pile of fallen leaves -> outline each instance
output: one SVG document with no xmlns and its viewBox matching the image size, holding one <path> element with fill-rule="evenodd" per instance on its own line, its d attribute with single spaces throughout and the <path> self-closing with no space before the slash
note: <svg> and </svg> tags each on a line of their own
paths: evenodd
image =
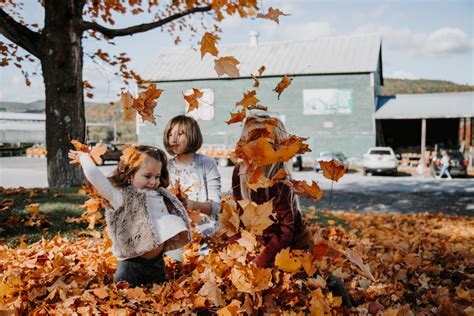
<svg viewBox="0 0 474 316">
<path fill-rule="evenodd" d="M 321 315 L 332 313 L 376 314 L 382 312 L 386 315 L 434 314 L 453 315 L 473 315 L 474 261 L 473 243 L 474 235 L 474 219 L 463 217 L 445 217 L 441 215 L 410 215 L 362 214 L 335 212 L 320 213 L 313 210 L 305 215 L 310 220 L 319 216 L 330 218 L 328 227 L 310 226 L 317 239 L 311 253 L 300 253 L 286 249 L 279 253 L 273 269 L 260 269 L 250 263 L 252 256 L 245 241 L 228 245 L 207 240 L 213 250 L 207 255 L 198 257 L 199 237 L 185 249 L 183 264 L 167 260 L 168 283 L 142 288 L 129 288 L 128 283 L 112 283 L 116 262 L 110 251 L 110 240 L 105 237 L 92 239 L 82 238 L 71 240 L 57 236 L 51 240 L 43 240 L 28 246 L 22 242 L 18 248 L 0 247 L 0 310 L 22 313 L 59 314 L 89 314 L 180 313 L 216 312 L 220 315 L 254 314 L 260 312 L 272 314 L 289 313 Z M 331 293 L 325 280 L 331 273 L 342 279 L 355 305 L 350 309 L 342 304 L 342 299 Z"/>
</svg>

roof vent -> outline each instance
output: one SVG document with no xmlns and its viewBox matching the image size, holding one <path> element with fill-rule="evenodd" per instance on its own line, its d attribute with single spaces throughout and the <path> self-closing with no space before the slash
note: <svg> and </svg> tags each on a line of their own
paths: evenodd
<svg viewBox="0 0 474 316">
<path fill-rule="evenodd" d="M 255 31 L 250 31 L 249 34 L 250 39 L 249 44 L 249 46 L 255 47 L 253 46 L 258 46 L 258 39 L 259 33 Z"/>
</svg>

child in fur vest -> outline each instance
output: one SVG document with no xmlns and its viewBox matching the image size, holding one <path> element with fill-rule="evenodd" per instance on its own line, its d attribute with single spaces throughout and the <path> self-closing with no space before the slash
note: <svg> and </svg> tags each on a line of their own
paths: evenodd
<svg viewBox="0 0 474 316">
<path fill-rule="evenodd" d="M 106 209 L 106 220 L 110 237 L 112 241 L 112 252 L 119 260 L 113 281 L 126 281 L 133 286 L 164 282 L 166 278 L 163 251 L 181 248 L 191 239 L 190 225 L 186 210 L 177 198 L 166 189 L 169 184 L 169 177 L 167 169 L 167 158 L 163 151 L 154 147 L 140 145 L 126 148 L 114 173 L 108 178 L 104 176 L 87 153 L 76 151 L 69 151 L 69 159 L 79 160 L 85 175 L 89 181 L 110 204 L 110 209 Z"/>
</svg>

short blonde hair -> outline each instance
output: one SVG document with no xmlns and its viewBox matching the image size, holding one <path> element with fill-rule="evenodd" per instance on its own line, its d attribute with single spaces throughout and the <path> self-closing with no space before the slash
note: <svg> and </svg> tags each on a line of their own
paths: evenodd
<svg viewBox="0 0 474 316">
<path fill-rule="evenodd" d="M 169 135 L 171 131 L 175 126 L 182 127 L 187 138 L 188 142 L 187 146 L 184 152 L 185 154 L 190 153 L 194 153 L 198 151 L 202 145 L 203 139 L 201 131 L 197 121 L 191 117 L 183 115 L 179 115 L 171 119 L 167 124 L 164 130 L 163 137 L 163 143 L 166 150 L 170 155 L 175 155 L 169 142 Z"/>
</svg>

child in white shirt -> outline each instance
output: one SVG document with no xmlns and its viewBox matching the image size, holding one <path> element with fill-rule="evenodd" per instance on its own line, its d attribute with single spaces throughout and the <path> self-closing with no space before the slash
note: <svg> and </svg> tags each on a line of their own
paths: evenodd
<svg viewBox="0 0 474 316">
<path fill-rule="evenodd" d="M 165 282 L 166 278 L 163 257 L 163 251 L 181 248 L 190 240 L 190 225 L 186 210 L 176 197 L 165 188 L 169 185 L 169 177 L 167 169 L 167 158 L 163 151 L 154 147 L 141 145 L 124 149 L 124 154 L 112 176 L 108 178 L 104 176 L 86 152 L 70 151 L 69 158 L 79 160 L 85 175 L 89 181 L 109 203 L 111 208 L 106 211 L 106 219 L 109 235 L 112 241 L 112 252 L 119 260 L 113 281 L 126 281 L 134 286 Z"/>
</svg>

